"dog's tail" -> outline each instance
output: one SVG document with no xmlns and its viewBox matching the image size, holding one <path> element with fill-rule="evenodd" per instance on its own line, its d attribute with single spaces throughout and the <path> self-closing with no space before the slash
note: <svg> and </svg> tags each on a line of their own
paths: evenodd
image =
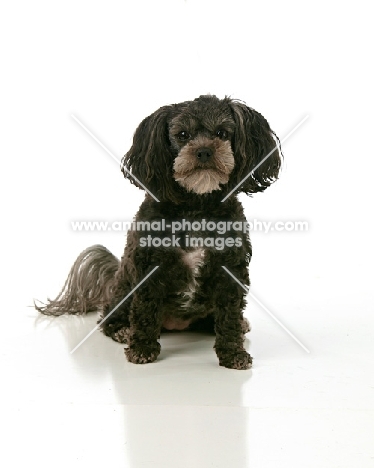
<svg viewBox="0 0 374 468">
<path fill-rule="evenodd" d="M 85 313 L 98 310 L 109 299 L 115 274 L 119 266 L 119 260 L 107 249 L 103 246 L 99 245 L 94 245 L 83 251 L 78 257 L 72 267 L 61 291 L 54 300 L 47 299 L 48 303 L 39 306 L 34 302 L 35 308 L 40 312 L 46 315 L 58 316 L 64 314 L 85 314 Z"/>
</svg>

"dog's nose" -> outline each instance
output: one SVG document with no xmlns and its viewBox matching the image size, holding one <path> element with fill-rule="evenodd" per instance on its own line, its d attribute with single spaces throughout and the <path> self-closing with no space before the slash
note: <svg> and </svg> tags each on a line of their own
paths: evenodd
<svg viewBox="0 0 374 468">
<path fill-rule="evenodd" d="M 196 153 L 196 156 L 200 162 L 204 163 L 207 162 L 212 155 L 213 153 L 212 149 L 211 149 L 207 147 L 202 147 L 198 149 Z"/>
</svg>

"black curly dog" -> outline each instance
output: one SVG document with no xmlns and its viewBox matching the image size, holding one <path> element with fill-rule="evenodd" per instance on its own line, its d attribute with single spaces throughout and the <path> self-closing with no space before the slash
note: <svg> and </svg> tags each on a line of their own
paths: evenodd
<svg viewBox="0 0 374 468">
<path fill-rule="evenodd" d="M 263 116 L 240 101 L 207 95 L 194 100 L 162 107 L 142 121 L 135 133 L 132 147 L 122 160 L 122 172 L 133 184 L 148 191 L 134 220 L 133 227 L 128 233 L 125 251 L 120 262 L 104 246 L 92 246 L 80 254 L 72 268 L 64 286 L 57 298 L 36 308 L 46 315 L 77 314 L 101 310 L 100 329 L 108 336 L 127 345 L 125 351 L 128 361 L 135 363 L 147 363 L 155 361 L 160 352 L 159 336 L 162 330 L 209 330 L 215 333 L 215 349 L 220 365 L 230 368 L 249 369 L 253 360 L 244 348 L 244 334 L 251 328 L 243 315 L 245 304 L 245 291 L 221 266 L 225 266 L 243 285 L 249 286 L 248 265 L 251 258 L 251 246 L 248 234 L 243 227 L 246 222 L 242 206 L 236 196 L 241 192 L 249 194 L 265 190 L 278 176 L 282 157 L 279 140 Z M 158 267 L 134 292 L 133 290 L 154 268 Z"/>
</svg>

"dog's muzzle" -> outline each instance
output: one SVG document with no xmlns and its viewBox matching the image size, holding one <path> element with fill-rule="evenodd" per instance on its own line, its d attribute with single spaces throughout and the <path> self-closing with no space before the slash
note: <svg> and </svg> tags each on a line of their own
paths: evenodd
<svg viewBox="0 0 374 468">
<path fill-rule="evenodd" d="M 192 140 L 182 148 L 174 161 L 174 179 L 183 187 L 189 191 L 199 194 L 210 193 L 216 190 L 221 190 L 220 186 L 226 184 L 233 169 L 235 161 L 229 140 L 223 141 L 218 138 L 212 140 L 204 137 L 198 137 Z"/>
</svg>

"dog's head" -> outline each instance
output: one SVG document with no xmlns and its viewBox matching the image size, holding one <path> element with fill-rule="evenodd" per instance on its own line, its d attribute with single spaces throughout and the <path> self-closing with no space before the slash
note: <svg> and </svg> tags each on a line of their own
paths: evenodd
<svg viewBox="0 0 374 468">
<path fill-rule="evenodd" d="M 132 147 L 123 159 L 122 168 L 125 177 L 139 187 L 143 188 L 139 181 L 160 200 L 169 200 L 177 203 L 187 199 L 192 194 L 203 196 L 219 192 L 223 197 L 234 189 L 234 193 L 244 192 L 249 194 L 264 190 L 278 177 L 281 161 L 281 153 L 279 140 L 263 116 L 243 103 L 226 97 L 221 100 L 214 96 L 201 96 L 195 100 L 163 107 L 142 121 L 135 133 Z"/>
</svg>

